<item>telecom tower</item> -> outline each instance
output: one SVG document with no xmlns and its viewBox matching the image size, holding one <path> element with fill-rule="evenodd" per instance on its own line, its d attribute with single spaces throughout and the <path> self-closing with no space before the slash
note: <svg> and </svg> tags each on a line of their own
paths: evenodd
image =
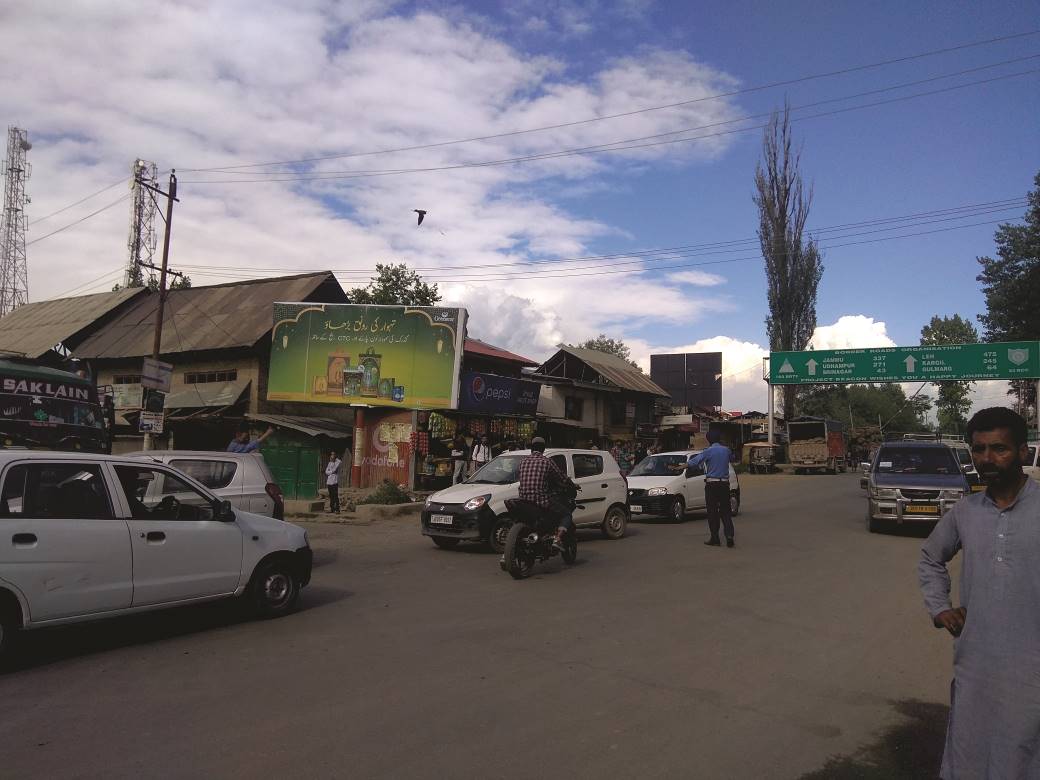
<svg viewBox="0 0 1040 780">
<path fill-rule="evenodd" d="M 31 167 L 25 157 L 31 147 L 26 130 L 11 126 L 8 130 L 7 152 L 2 172 L 5 179 L 3 211 L 0 221 L 0 316 L 7 314 L 18 306 L 27 302 L 26 216 L 24 207 L 31 201 L 25 192 L 25 184 L 31 173 Z"/>
<path fill-rule="evenodd" d="M 158 173 L 156 164 L 138 158 L 132 166 L 132 196 L 130 227 L 128 240 L 129 258 L 123 282 L 123 287 L 140 287 L 144 285 L 144 269 L 148 268 L 148 275 L 153 276 L 150 266 L 154 266 L 154 256 L 157 244 L 157 234 L 155 230 L 155 214 L 157 208 L 148 188 L 142 184 L 158 188 Z"/>
</svg>

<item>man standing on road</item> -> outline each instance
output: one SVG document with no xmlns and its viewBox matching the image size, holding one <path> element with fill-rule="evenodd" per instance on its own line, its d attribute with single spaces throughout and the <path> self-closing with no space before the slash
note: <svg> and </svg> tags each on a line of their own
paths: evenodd
<svg viewBox="0 0 1040 780">
<path fill-rule="evenodd" d="M 340 470 L 342 466 L 342 462 L 335 451 L 329 451 L 329 459 L 325 470 L 326 478 L 326 484 L 328 491 L 330 503 L 330 512 L 338 514 L 340 511 L 340 506 L 338 493 L 339 477 Z"/>
<path fill-rule="evenodd" d="M 720 546 L 720 521 L 726 536 L 728 549 L 735 547 L 734 530 L 731 513 L 729 472 L 731 455 L 731 450 L 721 443 L 721 437 L 718 430 L 708 430 L 707 436 L 710 446 L 700 453 L 689 458 L 687 467 L 695 467 L 705 463 L 705 495 L 710 535 L 710 539 L 704 543 L 709 546 Z"/>
<path fill-rule="evenodd" d="M 978 778 L 1027 779 L 1040 777 L 1040 486 L 1024 474 L 1022 467 L 1028 455 L 1026 422 L 1021 416 L 1003 406 L 980 410 L 966 426 L 974 463 L 987 491 L 964 496 L 938 523 L 922 549 L 917 572 L 928 612 L 937 628 L 944 628 L 954 636 L 954 678 L 951 688 L 951 707 L 941 771 L 943 780 L 965 780 Z M 953 609 L 950 597 L 951 581 L 946 564 L 962 549 L 961 606 Z"/>
<path fill-rule="evenodd" d="M 250 432 L 247 425 L 239 429 L 234 438 L 229 444 L 226 451 L 238 453 L 247 453 L 255 451 L 259 449 L 261 445 L 275 430 L 273 427 L 269 427 L 267 431 L 255 440 L 250 441 Z"/>
</svg>

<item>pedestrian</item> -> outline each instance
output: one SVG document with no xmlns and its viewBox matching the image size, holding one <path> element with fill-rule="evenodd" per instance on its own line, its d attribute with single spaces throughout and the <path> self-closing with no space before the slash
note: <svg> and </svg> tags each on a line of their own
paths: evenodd
<svg viewBox="0 0 1040 780">
<path fill-rule="evenodd" d="M 987 490 L 963 496 L 940 520 L 922 548 L 917 574 L 932 624 L 954 635 L 954 675 L 941 774 L 945 780 L 984 778 L 1040 778 L 1040 486 L 1022 471 L 1028 457 L 1026 420 L 1006 407 L 991 407 L 977 412 L 966 426 L 974 464 Z M 951 579 L 946 565 L 961 550 L 960 607 L 952 608 Z"/>
<path fill-rule="evenodd" d="M 691 456 L 688 460 L 688 467 L 695 467 L 705 464 L 705 479 L 704 486 L 710 536 L 709 540 L 704 543 L 709 546 L 720 546 L 720 522 L 726 536 L 726 544 L 729 549 L 735 547 L 734 530 L 731 511 L 729 471 L 731 456 L 731 449 L 721 443 L 721 437 L 717 429 L 708 430 L 707 437 L 710 446 L 698 454 Z"/>
<path fill-rule="evenodd" d="M 330 512 L 338 514 L 340 510 L 339 494 L 338 492 L 340 473 L 342 462 L 335 451 L 328 452 L 328 462 L 325 470 L 326 478 L 326 485 L 328 490 L 330 505 Z"/>
<path fill-rule="evenodd" d="M 468 449 L 465 440 L 461 435 L 457 435 L 454 440 L 451 452 L 451 458 L 453 462 L 453 485 L 463 481 L 465 466 L 468 459 Z"/>
<path fill-rule="evenodd" d="M 238 431 L 233 439 L 229 444 L 226 451 L 240 453 L 248 453 L 258 450 L 263 442 L 275 431 L 274 427 L 269 427 L 266 432 L 257 438 L 256 440 L 250 441 L 250 431 L 248 425 L 244 424 Z"/>
<path fill-rule="evenodd" d="M 491 458 L 491 451 L 488 438 L 486 434 L 481 436 L 480 440 L 473 445 L 471 456 L 471 473 L 474 473 L 485 465 Z"/>
</svg>

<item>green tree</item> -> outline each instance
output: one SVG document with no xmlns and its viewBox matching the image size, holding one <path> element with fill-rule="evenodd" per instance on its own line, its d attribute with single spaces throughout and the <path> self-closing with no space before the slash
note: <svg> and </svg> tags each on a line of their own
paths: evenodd
<svg viewBox="0 0 1040 780">
<path fill-rule="evenodd" d="M 924 395 L 908 398 L 900 385 L 896 384 L 876 385 L 815 385 L 804 389 L 799 401 L 801 414 L 842 421 L 854 429 L 883 427 L 885 431 L 922 432 L 929 430 L 923 417 L 932 404 Z"/>
<path fill-rule="evenodd" d="M 794 150 L 789 117 L 789 105 L 781 112 L 775 112 L 765 130 L 763 144 L 763 161 L 756 166 L 754 200 L 759 212 L 758 235 L 766 269 L 769 315 L 765 320 L 771 351 L 796 351 L 805 349 L 815 330 L 817 289 L 823 272 L 822 259 L 816 243 L 811 237 L 806 241 L 803 236 L 812 198 L 811 186 L 806 192 L 799 169 L 801 151 Z M 783 414 L 788 420 L 795 415 L 797 389 L 791 386 L 783 388 Z"/>
<path fill-rule="evenodd" d="M 967 415 L 971 407 L 970 391 L 974 383 L 957 381 L 942 381 L 933 383 L 938 389 L 938 396 L 935 404 L 940 431 L 955 432 L 963 432 L 967 423 Z M 972 323 L 955 314 L 951 317 L 933 316 L 929 324 L 922 328 L 920 341 L 921 345 L 969 344 L 978 342 L 978 332 Z"/>
<path fill-rule="evenodd" d="M 1034 190 L 1027 194 L 1027 207 L 1022 224 L 1001 224 L 995 232 L 996 258 L 986 257 L 976 258 L 983 268 L 976 280 L 981 281 L 986 303 L 986 313 L 978 316 L 983 327 L 986 341 L 991 342 L 1040 339 L 1040 262 L 1040 171 L 1034 178 Z M 1036 408 L 1035 381 L 1013 381 L 1009 395 L 1015 395 L 1020 405 Z"/>
<path fill-rule="evenodd" d="M 420 306 L 433 306 L 440 302 L 441 298 L 436 284 L 427 284 L 417 272 L 408 269 L 407 264 L 376 264 L 376 274 L 365 287 L 354 288 L 346 292 L 350 303 L 365 304 Z"/>
<path fill-rule="evenodd" d="M 629 347 L 620 339 L 610 338 L 601 332 L 597 337 L 591 338 L 576 346 L 580 348 L 598 351 L 614 355 L 624 360 L 634 367 L 642 371 L 636 362 L 631 359 L 631 352 Z"/>
<path fill-rule="evenodd" d="M 185 289 L 191 288 L 192 284 L 190 276 L 183 275 L 169 276 L 168 290 Z M 131 287 L 140 287 L 145 286 L 150 290 L 154 292 L 158 291 L 159 279 L 157 275 L 150 275 L 146 283 L 128 285 Z M 117 283 L 112 289 L 113 292 L 123 289 L 123 285 Z"/>
</svg>

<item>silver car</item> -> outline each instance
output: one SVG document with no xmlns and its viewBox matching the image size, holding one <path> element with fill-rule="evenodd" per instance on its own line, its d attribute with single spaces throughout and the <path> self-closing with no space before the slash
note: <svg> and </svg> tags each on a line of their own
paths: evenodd
<svg viewBox="0 0 1040 780">
<path fill-rule="evenodd" d="M 150 459 L 176 468 L 202 484 L 219 497 L 230 501 L 234 508 L 279 519 L 284 519 L 284 502 L 283 495 L 261 453 L 257 452 L 244 453 L 180 450 L 155 450 L 132 453 L 130 457 Z"/>
</svg>

